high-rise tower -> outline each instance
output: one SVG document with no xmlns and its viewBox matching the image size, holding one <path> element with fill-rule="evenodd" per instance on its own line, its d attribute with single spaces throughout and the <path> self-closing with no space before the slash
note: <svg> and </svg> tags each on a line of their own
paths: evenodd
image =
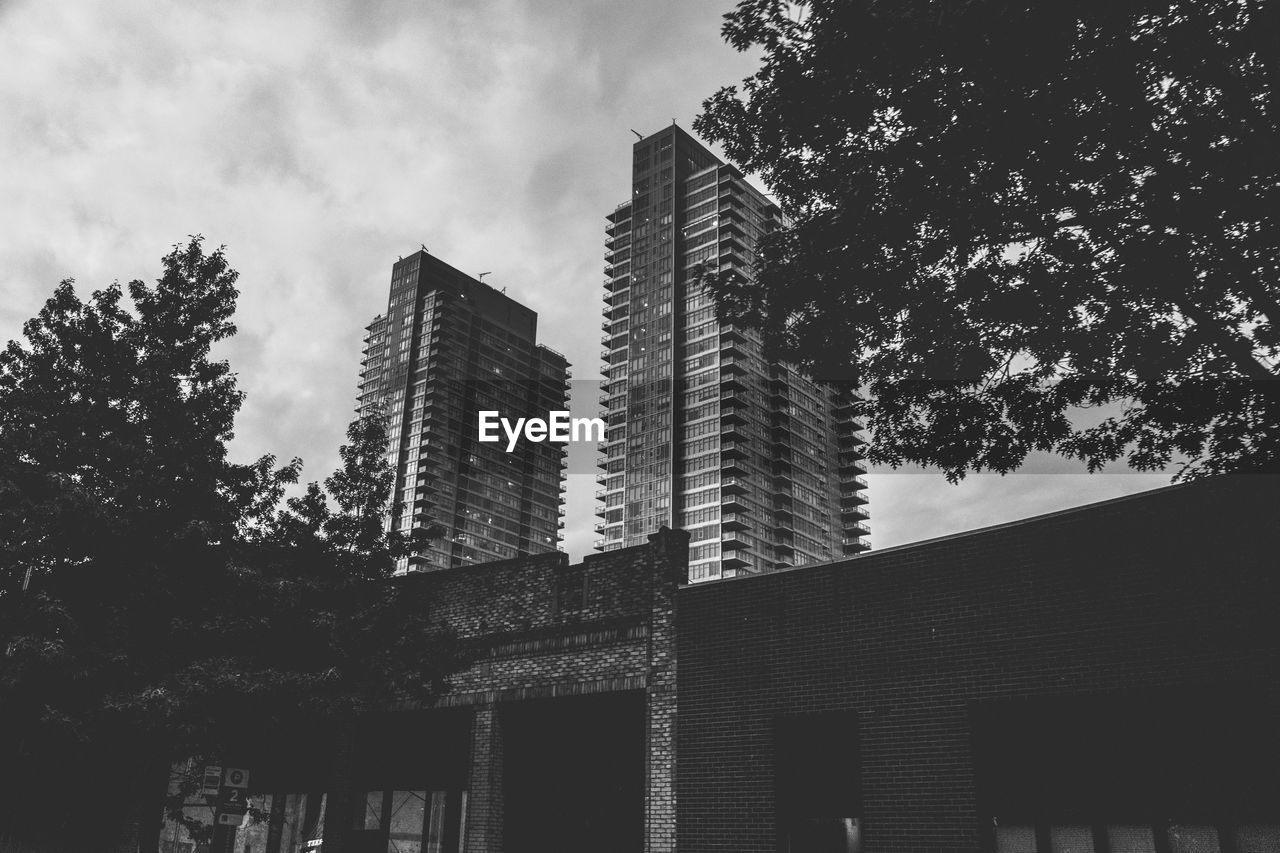
<svg viewBox="0 0 1280 853">
<path fill-rule="evenodd" d="M 766 360 L 757 332 L 717 320 L 713 299 L 696 280 L 699 264 L 750 276 L 757 239 L 782 224 L 779 209 L 685 131 L 673 125 L 633 145 L 632 198 L 608 214 L 603 352 L 608 433 L 603 449 L 597 548 L 605 551 L 640 543 L 663 524 L 691 531 L 690 580 L 697 581 L 829 560 L 867 549 L 862 427 L 852 418 L 849 393 L 806 378 L 787 365 Z"/>
<path fill-rule="evenodd" d="M 568 363 L 563 355 L 536 343 L 537 313 L 422 250 L 393 264 L 388 309 L 367 327 L 356 411 L 362 414 L 384 411 L 388 423 L 389 459 L 396 471 L 395 494 L 401 508 L 389 522 L 400 530 L 433 523 L 443 526 L 446 535 L 398 567 L 402 570 L 429 570 L 555 550 L 561 538 L 563 505 L 561 497 L 565 460 L 564 444 L 521 442 L 509 453 L 504 442 L 479 442 L 477 412 L 490 409 L 508 417 L 547 416 L 549 412 L 567 410 Z"/>
</svg>

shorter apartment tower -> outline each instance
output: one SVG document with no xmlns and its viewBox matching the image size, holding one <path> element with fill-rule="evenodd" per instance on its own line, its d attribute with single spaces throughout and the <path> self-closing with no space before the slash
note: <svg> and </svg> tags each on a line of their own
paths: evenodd
<svg viewBox="0 0 1280 853">
<path fill-rule="evenodd" d="M 389 460 L 396 470 L 395 493 L 397 504 L 388 523 L 403 530 L 435 524 L 444 528 L 444 535 L 398 567 L 402 571 L 446 568 L 557 550 L 562 535 L 564 444 L 522 441 L 510 452 L 505 442 L 479 442 L 478 412 L 497 411 L 504 417 L 547 417 L 549 412 L 567 410 L 568 363 L 563 355 L 536 343 L 537 313 L 422 250 L 394 263 L 387 310 L 368 325 L 360 377 L 357 413 L 382 412 L 388 420 Z"/>
</svg>

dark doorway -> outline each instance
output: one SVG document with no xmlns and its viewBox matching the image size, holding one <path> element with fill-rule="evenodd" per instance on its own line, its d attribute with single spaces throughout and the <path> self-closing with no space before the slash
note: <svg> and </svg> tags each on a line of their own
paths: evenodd
<svg viewBox="0 0 1280 853">
<path fill-rule="evenodd" d="M 502 720 L 504 736 L 505 850 L 509 853 L 540 853 L 550 850 L 567 853 L 607 850 L 623 853 L 639 853 L 643 848 L 644 821 L 643 804 L 645 769 L 645 709 L 643 692 L 629 692 L 609 695 L 519 702 L 504 707 Z"/>
</svg>

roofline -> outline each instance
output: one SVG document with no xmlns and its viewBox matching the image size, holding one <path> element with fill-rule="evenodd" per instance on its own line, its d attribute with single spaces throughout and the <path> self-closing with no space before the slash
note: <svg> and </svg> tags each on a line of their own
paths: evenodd
<svg viewBox="0 0 1280 853">
<path fill-rule="evenodd" d="M 1152 495 L 1167 493 L 1186 488 L 1205 481 L 1200 480 L 1187 483 L 1177 483 L 1117 497 L 987 526 L 912 542 L 867 551 L 860 554 L 833 560 L 790 567 L 777 570 L 682 584 L 680 588 L 691 587 L 700 587 L 765 577 L 843 564 L 852 564 L 862 560 L 884 554 L 935 545 L 944 542 L 988 534 L 998 531 L 1032 524 L 1063 516 L 1077 514 L 1129 501 L 1149 499 Z"/>
</svg>

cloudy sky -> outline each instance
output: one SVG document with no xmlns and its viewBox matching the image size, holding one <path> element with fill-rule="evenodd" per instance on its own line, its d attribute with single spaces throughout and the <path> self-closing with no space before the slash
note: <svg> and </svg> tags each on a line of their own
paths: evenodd
<svg viewBox="0 0 1280 853">
<path fill-rule="evenodd" d="M 736 53 L 719 39 L 719 24 L 731 0 L 537 0 L 327 0 L 296 4 L 228 1 L 205 4 L 0 0 L 0 197 L 0 341 L 14 338 L 61 278 L 73 277 L 86 292 L 115 280 L 154 279 L 167 248 L 197 233 L 227 249 L 240 278 L 239 333 L 224 349 L 247 394 L 233 451 L 244 460 L 266 453 L 304 457 L 311 479 L 330 472 L 352 409 L 363 325 L 385 306 L 392 262 L 421 245 L 465 272 L 492 272 L 486 280 L 539 312 L 541 341 L 569 355 L 577 380 L 598 377 L 604 214 L 629 195 L 631 129 L 647 135 L 675 120 L 688 129 L 704 97 L 750 73 L 757 57 Z M 883 547 L 1001 522 L 1166 484 L 1168 477 L 1114 473 L 1089 477 L 1071 465 L 1042 460 L 1017 476 L 974 476 L 955 488 L 934 473 L 871 473 L 872 546 Z M 590 549 L 594 484 L 591 474 L 574 474 L 569 485 L 567 549 L 576 557 Z"/>
</svg>

